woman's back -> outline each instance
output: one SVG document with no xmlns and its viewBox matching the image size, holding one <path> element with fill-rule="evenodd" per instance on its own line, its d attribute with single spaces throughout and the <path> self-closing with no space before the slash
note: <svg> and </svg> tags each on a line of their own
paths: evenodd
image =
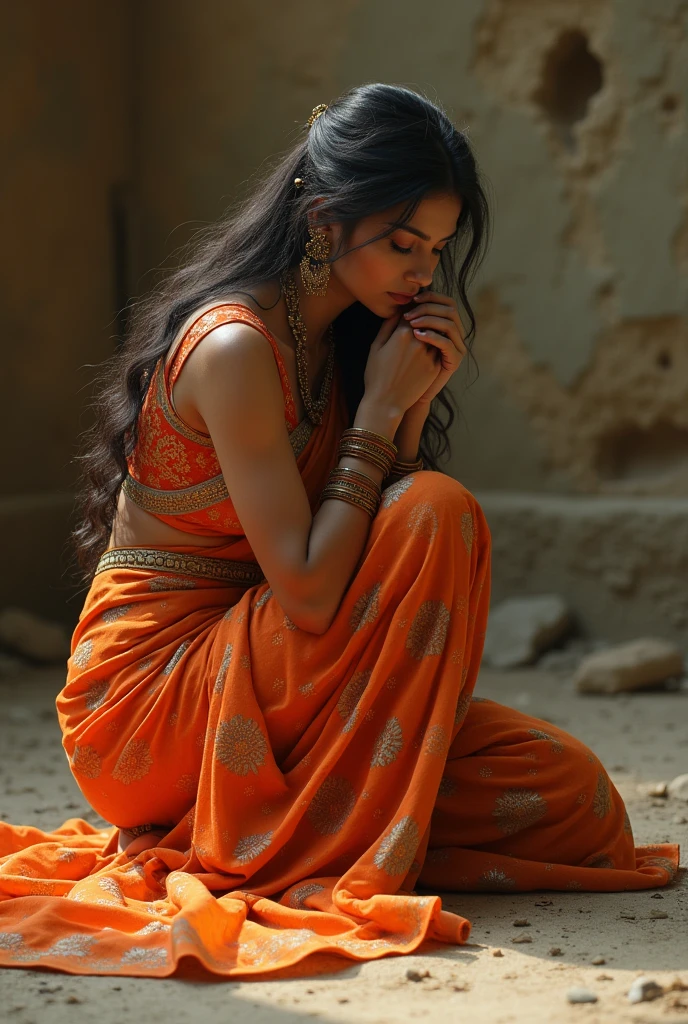
<svg viewBox="0 0 688 1024">
<path fill-rule="evenodd" d="M 228 534 L 240 528 L 223 482 L 212 438 L 199 412 L 195 394 L 205 386 L 202 362 L 189 358 L 210 334 L 224 326 L 227 338 L 237 333 L 234 325 L 242 325 L 255 332 L 257 344 L 270 343 L 282 386 L 285 424 L 296 458 L 311 434 L 299 390 L 294 349 L 268 328 L 266 314 L 259 315 L 246 300 L 231 297 L 200 306 L 183 324 L 168 351 L 155 369 L 139 420 L 138 441 L 129 463 L 130 475 L 121 492 L 108 547 L 187 544 L 190 532 L 199 546 L 212 547 L 224 544 Z M 311 379 L 312 391 L 319 393 L 325 364 L 322 358 Z M 198 495 L 198 485 L 204 482 L 220 501 L 211 502 Z M 188 494 L 188 488 L 196 486 L 196 494 Z M 252 423 L 246 422 L 246 431 L 252 430 Z M 256 416 L 261 411 L 254 405 Z"/>
</svg>

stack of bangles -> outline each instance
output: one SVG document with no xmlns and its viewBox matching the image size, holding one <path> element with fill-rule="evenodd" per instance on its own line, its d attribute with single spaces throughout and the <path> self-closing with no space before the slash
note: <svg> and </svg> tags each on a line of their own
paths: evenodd
<svg viewBox="0 0 688 1024">
<path fill-rule="evenodd" d="M 422 458 L 412 463 L 403 462 L 396 460 L 397 448 L 392 441 L 381 435 L 363 428 L 353 427 L 344 431 L 340 441 L 338 453 L 339 460 L 346 456 L 363 459 L 383 471 L 383 479 L 388 479 L 393 482 L 413 472 L 417 472 L 423 469 Z M 332 470 L 328 482 L 321 495 L 321 502 L 329 498 L 337 498 L 364 509 L 372 519 L 376 515 L 381 499 L 381 487 L 372 478 L 351 468 L 338 466 Z"/>
</svg>

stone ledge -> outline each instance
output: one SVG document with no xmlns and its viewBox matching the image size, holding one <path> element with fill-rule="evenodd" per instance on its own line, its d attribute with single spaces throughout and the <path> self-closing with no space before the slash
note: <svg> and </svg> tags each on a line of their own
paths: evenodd
<svg viewBox="0 0 688 1024">
<path fill-rule="evenodd" d="M 628 640 L 651 634 L 677 642 L 685 651 L 688 647 L 688 498 L 570 496 L 494 491 L 475 491 L 475 496 L 484 510 L 493 538 L 492 602 L 514 596 L 555 591 L 569 602 L 584 634 L 614 641 Z"/>
</svg>

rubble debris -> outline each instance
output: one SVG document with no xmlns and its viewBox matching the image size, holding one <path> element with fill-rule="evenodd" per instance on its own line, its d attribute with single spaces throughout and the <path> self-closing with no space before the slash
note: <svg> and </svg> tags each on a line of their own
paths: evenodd
<svg viewBox="0 0 688 1024">
<path fill-rule="evenodd" d="M 567 1001 L 574 1004 L 583 1003 L 595 1003 L 598 1001 L 598 997 L 595 993 L 588 989 L 580 987 L 576 987 L 569 990 L 566 995 Z"/>
<path fill-rule="evenodd" d="M 638 977 L 632 984 L 627 995 L 629 1002 L 636 1003 L 654 1000 L 664 994 L 664 988 L 653 980 L 647 977 Z"/>
<path fill-rule="evenodd" d="M 414 968 L 409 968 L 406 972 L 406 979 L 413 982 L 419 982 L 426 978 L 432 977 L 431 973 L 427 970 L 422 972 Z"/>
<path fill-rule="evenodd" d="M 677 799 L 688 802 L 688 774 L 682 774 L 673 779 L 668 785 L 667 789 L 668 795 L 671 799 Z"/>
<path fill-rule="evenodd" d="M 566 637 L 572 627 L 572 616 L 563 599 L 557 595 L 547 594 L 530 597 L 514 598 L 503 601 L 490 611 L 482 661 L 495 668 L 512 668 L 533 663 L 538 656 Z"/>
<path fill-rule="evenodd" d="M 668 796 L 668 785 L 666 781 L 645 785 L 639 786 L 639 792 L 648 797 L 658 799 L 666 799 Z"/>
<path fill-rule="evenodd" d="M 669 679 L 683 675 L 683 655 L 677 645 L 663 639 L 648 637 L 613 646 L 588 655 L 583 658 L 573 679 L 575 689 L 580 693 L 593 693 L 612 694 L 633 691 L 644 687 L 661 686 Z"/>
</svg>

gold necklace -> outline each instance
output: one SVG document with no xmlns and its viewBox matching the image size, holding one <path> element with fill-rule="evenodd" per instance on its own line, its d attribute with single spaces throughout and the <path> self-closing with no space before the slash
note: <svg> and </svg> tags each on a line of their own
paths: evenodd
<svg viewBox="0 0 688 1024">
<path fill-rule="evenodd" d="M 287 309 L 289 325 L 296 343 L 297 370 L 300 393 L 307 416 L 314 425 L 320 424 L 328 401 L 334 371 L 335 351 L 332 324 L 326 329 L 325 338 L 330 342 L 324 377 L 319 396 L 317 401 L 312 398 L 308 375 L 307 346 L 307 330 L 301 316 L 298 290 L 293 272 L 289 270 L 282 275 L 282 281 Z"/>
</svg>

